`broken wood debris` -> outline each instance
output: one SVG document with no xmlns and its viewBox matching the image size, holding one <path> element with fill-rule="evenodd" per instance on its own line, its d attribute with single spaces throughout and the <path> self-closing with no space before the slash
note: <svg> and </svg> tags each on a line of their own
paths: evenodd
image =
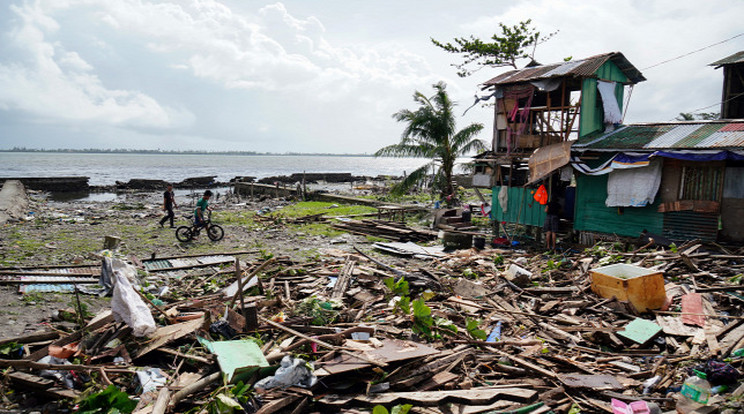
<svg viewBox="0 0 744 414">
<path fill-rule="evenodd" d="M 374 257 L 359 251 L 299 263 L 286 258 L 248 259 L 256 252 L 140 260 L 139 269 L 146 279 L 151 271 L 157 274 L 140 293 L 158 323 L 157 330 L 146 338 L 135 338 L 130 328 L 104 313 L 73 333 L 42 331 L 0 340 L 0 345 L 23 350 L 0 360 L 12 388 L 44 398 L 70 400 L 80 397 L 86 376 L 101 390 L 110 384 L 132 395 L 140 372 L 155 366 L 165 374 L 161 383 L 140 398 L 141 409 L 162 413 L 215 408 L 233 401 L 256 412 L 369 412 L 377 405 L 413 404 L 415 412 L 437 413 L 522 412 L 612 412 L 610 399 L 654 401 L 666 410 L 674 409 L 675 400 L 667 394 L 688 375 L 682 364 L 727 357 L 734 371 L 741 367 L 744 350 L 744 326 L 736 272 L 744 258 L 741 251 L 720 253 L 694 241 L 679 247 L 679 253 L 640 250 L 627 254 L 584 252 L 543 257 L 516 250 L 465 250 L 421 260 Z M 607 265 L 605 257 L 624 259 L 664 274 L 667 305 L 641 314 L 629 301 L 600 297 L 591 291 L 592 269 Z M 259 388 L 260 400 L 235 391 L 267 379 L 281 383 L 282 370 L 307 369 L 307 382 L 290 382 L 274 388 Z M 415 237 L 396 223 L 364 220 L 367 232 L 382 231 L 393 237 Z M 13 272 L 53 272 L 33 269 L 5 269 L 5 276 Z M 168 287 L 166 293 L 154 295 L 160 285 Z M 168 261 L 167 266 L 154 265 L 159 260 Z"/>
</svg>

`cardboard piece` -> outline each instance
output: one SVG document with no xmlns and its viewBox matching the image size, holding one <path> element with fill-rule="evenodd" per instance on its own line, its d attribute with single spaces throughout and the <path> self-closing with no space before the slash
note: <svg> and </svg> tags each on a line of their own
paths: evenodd
<svg viewBox="0 0 744 414">
<path fill-rule="evenodd" d="M 617 333 L 620 336 L 642 345 L 646 344 L 662 331 L 662 328 L 654 322 L 640 318 L 636 318 L 626 326 L 624 330 Z"/>
</svg>

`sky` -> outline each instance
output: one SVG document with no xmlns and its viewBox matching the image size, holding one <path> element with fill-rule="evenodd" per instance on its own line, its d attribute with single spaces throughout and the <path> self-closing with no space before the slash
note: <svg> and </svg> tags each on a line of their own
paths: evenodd
<svg viewBox="0 0 744 414">
<path fill-rule="evenodd" d="M 456 124 L 461 128 L 477 121 L 485 126 L 480 138 L 490 143 L 493 124 L 493 109 L 477 106 L 461 116 L 480 91 L 480 84 L 508 69 L 487 67 L 466 78 L 459 78 L 453 66 L 460 58 L 432 45 L 430 38 L 445 41 L 472 35 L 485 40 L 498 32 L 499 21 L 511 26 L 529 18 L 541 33 L 559 32 L 536 49 L 535 60 L 546 64 L 619 50 L 648 79 L 634 87 L 624 123 L 672 121 L 680 112 L 718 112 L 723 72 L 707 65 L 744 49 L 744 35 L 716 45 L 742 33 L 743 1 L 645 0 L 580 1 L 558 0 L 508 1 L 380 0 L 290 0 L 278 2 L 235 0 L 7 0 L 0 3 L 0 149 L 19 147 L 38 149 L 122 149 L 287 152 L 356 154 L 372 152 L 399 141 L 403 128 L 391 115 L 402 109 L 415 109 L 413 93 L 433 94 L 432 84 L 445 81 L 451 99 L 458 103 Z M 658 63 L 704 48 L 700 51 L 651 68 Z"/>
</svg>

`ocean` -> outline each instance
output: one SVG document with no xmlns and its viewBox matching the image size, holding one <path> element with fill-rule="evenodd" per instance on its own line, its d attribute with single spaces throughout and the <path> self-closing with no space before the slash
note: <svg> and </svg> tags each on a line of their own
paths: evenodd
<svg viewBox="0 0 744 414">
<path fill-rule="evenodd" d="M 401 176 L 424 165 L 429 160 L 418 158 L 378 158 L 371 156 L 324 156 L 302 155 L 211 155 L 189 154 L 70 153 L 44 152 L 0 152 L 0 177 L 52 177 L 89 176 L 89 186 L 105 186 L 134 179 L 157 179 L 172 182 L 179 182 L 190 177 L 216 176 L 218 181 L 226 182 L 237 176 L 251 176 L 260 178 L 306 172 L 325 173 L 350 173 L 356 176 L 376 176 L 380 175 Z"/>
</svg>

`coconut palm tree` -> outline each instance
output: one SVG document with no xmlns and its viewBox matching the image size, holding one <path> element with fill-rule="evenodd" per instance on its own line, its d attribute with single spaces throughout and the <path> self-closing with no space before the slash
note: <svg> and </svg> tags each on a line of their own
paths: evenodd
<svg viewBox="0 0 744 414">
<path fill-rule="evenodd" d="M 440 82 L 432 86 L 436 93 L 430 98 L 417 91 L 414 94 L 413 99 L 420 107 L 414 111 L 404 109 L 394 114 L 393 118 L 406 124 L 399 143 L 382 148 L 376 152 L 374 156 L 411 157 L 431 158 L 432 161 L 412 172 L 392 188 L 392 193 L 398 195 L 402 194 L 415 185 L 428 177 L 427 173 L 430 168 L 436 169 L 433 185 L 435 190 L 439 190 L 443 200 L 453 193 L 452 176 L 457 158 L 473 151 L 478 151 L 485 148 L 484 142 L 474 137 L 484 128 L 482 124 L 474 123 L 457 132 L 453 109 L 455 105 L 448 96 L 445 83 Z"/>
</svg>

